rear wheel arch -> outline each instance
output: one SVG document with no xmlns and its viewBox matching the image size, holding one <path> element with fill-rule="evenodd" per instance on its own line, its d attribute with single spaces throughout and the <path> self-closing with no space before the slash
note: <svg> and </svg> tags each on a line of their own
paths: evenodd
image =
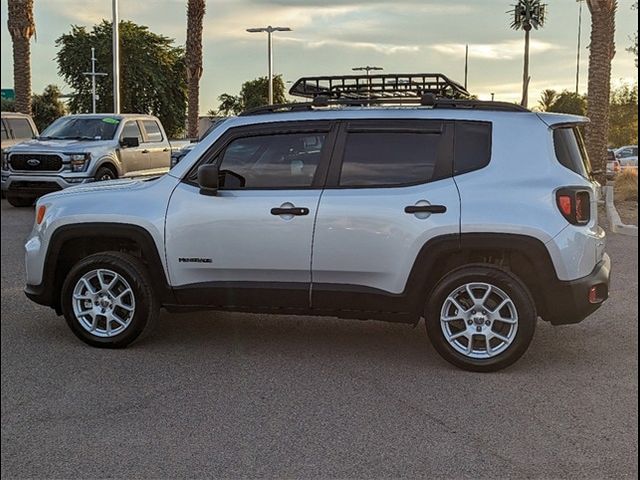
<svg viewBox="0 0 640 480">
<path fill-rule="evenodd" d="M 547 309 L 545 287 L 558 279 L 549 253 L 543 242 L 536 238 L 524 235 L 501 233 L 466 233 L 459 235 L 446 235 L 432 239 L 423 246 L 417 256 L 409 276 L 406 290 L 413 309 L 421 315 L 423 313 L 424 299 L 430 295 L 440 279 L 453 270 L 467 264 L 489 264 L 498 266 L 512 272 L 526 285 L 534 299 L 539 312 L 543 317 Z"/>
</svg>

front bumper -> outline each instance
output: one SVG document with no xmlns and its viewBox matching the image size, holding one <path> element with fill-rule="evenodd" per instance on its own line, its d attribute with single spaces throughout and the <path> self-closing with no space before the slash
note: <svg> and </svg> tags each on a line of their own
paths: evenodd
<svg viewBox="0 0 640 480">
<path fill-rule="evenodd" d="M 73 176 L 47 175 L 23 175 L 5 172 L 2 172 L 1 188 L 4 193 L 19 197 L 39 197 L 43 195 L 64 189 L 68 187 L 94 181 L 93 177 Z"/>
<path fill-rule="evenodd" d="M 546 295 L 547 310 L 544 319 L 555 325 L 572 324 L 580 322 L 600 307 L 608 297 L 611 265 L 610 257 L 605 253 L 602 259 L 588 276 L 572 281 L 561 281 L 554 285 L 548 285 Z M 597 298 L 597 302 L 590 301 L 590 291 L 594 286 L 597 290 Z"/>
</svg>

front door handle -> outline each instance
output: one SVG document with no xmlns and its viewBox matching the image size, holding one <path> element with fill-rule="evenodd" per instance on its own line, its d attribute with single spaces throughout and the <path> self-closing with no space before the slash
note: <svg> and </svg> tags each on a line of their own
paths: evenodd
<svg viewBox="0 0 640 480">
<path fill-rule="evenodd" d="M 440 214 L 445 213 L 447 210 L 446 206 L 442 205 L 411 205 L 404 208 L 405 213 L 412 214 L 421 213 Z"/>
<path fill-rule="evenodd" d="M 161 151 L 164 152 L 168 152 L 169 150 L 169 148 L 165 148 Z"/>
<path fill-rule="evenodd" d="M 150 150 L 145 149 L 140 152 L 144 154 L 149 153 L 149 151 Z"/>
<path fill-rule="evenodd" d="M 277 208 L 272 208 L 270 212 L 273 215 L 286 215 L 303 216 L 309 214 L 309 209 L 305 207 L 293 207 L 287 208 L 279 207 Z"/>
</svg>

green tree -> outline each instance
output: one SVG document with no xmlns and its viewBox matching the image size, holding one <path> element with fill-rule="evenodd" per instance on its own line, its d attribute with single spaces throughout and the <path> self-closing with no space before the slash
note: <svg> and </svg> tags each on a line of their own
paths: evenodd
<svg viewBox="0 0 640 480">
<path fill-rule="evenodd" d="M 128 21 L 121 21 L 119 29 L 120 34 L 121 108 L 122 113 L 144 113 L 158 116 L 169 136 L 178 136 L 184 131 L 187 100 L 184 49 L 174 46 L 174 40 L 151 32 L 147 27 Z M 91 111 L 91 81 L 83 72 L 89 71 L 91 46 L 96 48 L 97 69 L 108 71 L 111 64 L 112 52 L 112 22 L 103 21 L 89 30 L 81 26 L 72 26 L 71 31 L 56 39 L 58 69 L 59 73 L 74 92 L 68 108 L 74 113 Z M 96 90 L 98 95 L 97 112 L 111 112 L 113 103 L 112 77 L 110 74 L 97 80 Z"/>
<path fill-rule="evenodd" d="M 1 107 L 0 107 L 2 112 L 14 112 L 15 110 L 15 100 L 13 100 L 3 99 L 5 98 L 1 99 Z"/>
<path fill-rule="evenodd" d="M 202 57 L 202 43 L 203 21 L 206 7 L 205 0 L 188 0 L 187 13 L 186 67 L 186 71 L 188 91 L 188 136 L 191 138 L 198 138 L 199 88 L 199 82 L 203 72 Z"/>
<path fill-rule="evenodd" d="M 551 89 L 547 89 L 542 92 L 541 97 L 538 103 L 539 110 L 544 112 L 549 111 L 551 107 L 556 100 L 558 95 L 556 90 Z"/>
<path fill-rule="evenodd" d="M 35 35 L 34 4 L 34 0 L 8 0 L 8 17 L 7 26 L 12 39 L 13 49 L 13 65 L 14 87 L 16 96 L 14 108 L 18 111 L 25 114 L 30 114 L 31 82 L 30 44 L 31 38 Z"/>
<path fill-rule="evenodd" d="M 611 95 L 609 134 L 608 138 L 610 146 L 638 145 L 638 84 L 632 86 L 624 85 L 616 89 L 612 90 Z"/>
<path fill-rule="evenodd" d="M 40 132 L 42 131 L 56 119 L 66 114 L 66 108 L 64 104 L 60 99 L 61 93 L 60 89 L 55 85 L 48 85 L 44 90 L 42 94 L 34 94 L 32 97 L 31 106 L 33 119 Z"/>
<path fill-rule="evenodd" d="M 220 104 L 217 111 L 223 115 L 238 114 L 245 110 L 262 106 L 268 105 L 268 77 L 260 77 L 243 83 L 240 93 L 236 96 L 225 93 L 218 97 Z M 273 81 L 274 104 L 280 104 L 287 103 L 285 95 L 285 86 L 281 75 L 275 75 Z"/>
<path fill-rule="evenodd" d="M 564 113 L 585 116 L 587 109 L 586 97 L 567 90 L 565 90 L 557 95 L 553 103 L 547 111 L 557 113 Z"/>
<path fill-rule="evenodd" d="M 524 68 L 523 71 L 523 85 L 521 105 L 527 108 L 528 102 L 528 89 L 530 81 L 529 68 L 530 33 L 533 28 L 537 30 L 544 26 L 546 15 L 546 5 L 539 0 L 518 0 L 513 9 L 507 13 L 512 13 L 513 18 L 510 27 L 515 30 L 524 30 L 525 34 Z"/>
</svg>

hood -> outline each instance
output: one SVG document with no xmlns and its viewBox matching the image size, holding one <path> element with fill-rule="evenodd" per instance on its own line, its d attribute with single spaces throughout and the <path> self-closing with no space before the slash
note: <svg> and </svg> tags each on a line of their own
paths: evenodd
<svg viewBox="0 0 640 480">
<path fill-rule="evenodd" d="M 18 144 L 10 148 L 10 152 L 48 152 L 75 153 L 81 153 L 85 151 L 108 146 L 113 144 L 113 140 L 45 140 L 33 139 Z"/>
<path fill-rule="evenodd" d="M 39 202 L 45 202 L 57 198 L 81 195 L 87 193 L 93 193 L 100 192 L 111 193 L 115 191 L 132 190 L 139 188 L 143 188 L 149 184 L 154 182 L 158 177 L 150 177 L 143 179 L 121 179 L 106 181 L 95 182 L 71 187 L 55 192 L 43 196 Z"/>
</svg>

